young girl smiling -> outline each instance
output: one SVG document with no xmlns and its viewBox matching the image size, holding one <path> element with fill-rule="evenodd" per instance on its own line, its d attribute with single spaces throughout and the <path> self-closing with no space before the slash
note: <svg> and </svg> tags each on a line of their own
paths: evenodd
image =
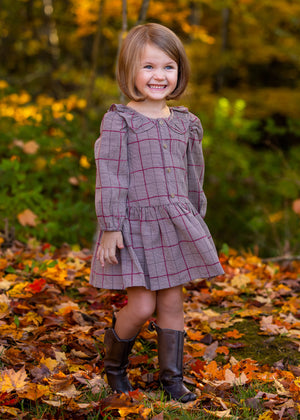
<svg viewBox="0 0 300 420">
<path fill-rule="evenodd" d="M 97 170 L 95 199 L 97 216 L 100 226 L 100 232 L 92 263 L 90 284 L 107 289 L 127 289 L 128 303 L 113 318 L 113 325 L 105 333 L 106 354 L 103 362 L 109 385 L 116 392 L 127 392 L 133 389 L 128 379 L 126 371 L 129 355 L 141 326 L 156 312 L 156 321 L 153 325 L 158 335 L 158 354 L 161 385 L 168 396 L 182 402 L 194 400 L 197 396 L 183 385 L 183 364 L 184 318 L 182 285 L 198 278 L 210 278 L 223 273 L 211 235 L 203 219 L 206 212 L 206 198 L 203 191 L 204 163 L 202 151 L 202 127 L 198 118 L 183 107 L 168 107 L 166 100 L 178 98 L 186 88 L 189 76 L 189 65 L 183 45 L 176 35 L 169 29 L 159 24 L 151 23 L 135 27 L 128 34 L 122 45 L 118 62 L 117 77 L 120 88 L 130 100 L 127 105 L 112 105 L 102 120 L 100 137 L 95 144 L 95 157 Z"/>
</svg>

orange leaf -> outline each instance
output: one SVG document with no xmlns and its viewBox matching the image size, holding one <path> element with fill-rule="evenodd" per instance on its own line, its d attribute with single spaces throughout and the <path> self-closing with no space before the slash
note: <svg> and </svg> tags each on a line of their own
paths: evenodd
<svg viewBox="0 0 300 420">
<path fill-rule="evenodd" d="M 37 216 L 37 215 L 33 213 L 30 209 L 26 209 L 21 213 L 19 213 L 17 217 L 18 217 L 19 223 L 23 226 L 28 226 L 35 227 L 37 224 L 36 220 Z"/>
<path fill-rule="evenodd" d="M 205 336 L 199 331 L 194 332 L 188 329 L 187 332 L 188 337 L 192 340 L 195 341 L 199 341 Z"/>
<path fill-rule="evenodd" d="M 238 330 L 234 329 L 233 331 L 229 331 L 225 333 L 224 334 L 225 337 L 230 338 L 235 338 L 237 339 L 243 336 L 244 334 L 239 332 Z"/>
<path fill-rule="evenodd" d="M 228 347 L 225 346 L 221 346 L 216 349 L 216 353 L 228 355 L 229 354 L 229 350 Z"/>
<path fill-rule="evenodd" d="M 6 259 L 1 258 L 0 261 L 0 270 L 4 270 L 7 266 L 7 264 L 8 264 Z"/>
<path fill-rule="evenodd" d="M 35 401 L 45 395 L 48 395 L 50 391 L 48 386 L 40 385 L 41 384 L 28 383 L 22 390 L 17 392 L 18 396 L 21 398 L 26 398 L 30 400 Z"/>
</svg>

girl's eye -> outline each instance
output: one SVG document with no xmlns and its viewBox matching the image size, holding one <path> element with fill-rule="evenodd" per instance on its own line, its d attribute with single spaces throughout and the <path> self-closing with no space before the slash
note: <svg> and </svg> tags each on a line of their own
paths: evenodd
<svg viewBox="0 0 300 420">
<path fill-rule="evenodd" d="M 169 66 L 166 66 L 167 71 L 168 70 L 172 70 L 174 67 L 171 65 L 167 65 Z"/>
<path fill-rule="evenodd" d="M 152 69 L 152 66 L 150 65 L 145 65 L 144 68 L 147 69 Z"/>
</svg>

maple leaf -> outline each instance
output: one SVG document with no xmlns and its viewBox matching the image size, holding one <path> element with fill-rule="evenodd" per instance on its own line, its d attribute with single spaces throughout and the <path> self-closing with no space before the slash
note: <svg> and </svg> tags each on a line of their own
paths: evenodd
<svg viewBox="0 0 300 420">
<path fill-rule="evenodd" d="M 7 267 L 8 263 L 6 259 L 2 258 L 0 258 L 0 270 L 3 270 Z"/>
<path fill-rule="evenodd" d="M 228 338 L 233 338 L 237 339 L 240 338 L 245 335 L 244 333 L 240 333 L 238 330 L 234 329 L 235 330 L 229 331 L 224 333 L 224 336 Z"/>
<path fill-rule="evenodd" d="M 39 145 L 33 140 L 32 140 L 25 143 L 24 144 L 22 148 L 24 153 L 29 154 L 34 154 L 38 151 L 39 147 Z"/>
<path fill-rule="evenodd" d="M 27 290 L 34 294 L 37 293 L 41 292 L 44 287 L 46 283 L 46 280 L 42 278 L 41 278 L 33 280 L 33 283 L 29 284 L 26 286 L 26 290 Z"/>
<path fill-rule="evenodd" d="M 233 416 L 229 413 L 231 413 L 231 409 L 229 409 L 221 411 L 212 411 L 205 408 L 204 407 L 204 411 L 211 415 L 218 418 L 233 418 Z"/>
<path fill-rule="evenodd" d="M 231 285 L 234 287 L 238 287 L 240 289 L 244 289 L 251 281 L 252 273 L 251 273 L 247 275 L 245 274 L 240 274 L 236 276 L 233 277 L 231 281 Z"/>
<path fill-rule="evenodd" d="M 58 361 L 51 358 L 46 358 L 46 360 L 43 356 L 40 360 L 40 365 L 42 365 L 46 366 L 49 370 L 51 372 L 57 367 L 59 363 Z"/>
<path fill-rule="evenodd" d="M 275 335 L 286 333 L 287 333 L 287 329 L 284 327 L 279 326 L 273 323 L 273 316 L 268 316 L 270 317 L 262 317 L 260 324 L 261 328 L 261 330 L 267 332 L 268 334 Z"/>
<path fill-rule="evenodd" d="M 216 349 L 216 353 L 221 354 L 229 355 L 227 354 L 229 354 L 229 350 L 227 346 L 221 346 Z"/>
<path fill-rule="evenodd" d="M 17 391 L 18 396 L 23 399 L 24 398 L 34 401 L 42 397 L 50 394 L 50 391 L 48 386 L 46 386 L 38 384 L 31 383 L 27 383 L 21 390 Z"/>
<path fill-rule="evenodd" d="M 22 418 L 18 416 L 20 416 L 22 412 L 17 408 L 4 406 L 0 406 L 0 413 L 7 414 L 8 414 L 15 417 L 13 418 Z"/>
<path fill-rule="evenodd" d="M 35 312 L 30 311 L 30 312 L 27 313 L 25 317 L 22 318 L 22 322 L 27 325 L 33 324 L 37 326 L 41 324 L 43 320 L 43 318 Z"/>
<path fill-rule="evenodd" d="M 210 345 L 206 347 L 203 357 L 206 360 L 213 360 L 216 356 L 216 351 L 218 347 L 218 341 L 215 341 Z"/>
<path fill-rule="evenodd" d="M 27 378 L 28 380 L 27 375 L 24 367 L 22 367 L 18 372 L 14 371 L 14 369 L 6 369 L 1 372 L 0 379 L 1 377 L 0 386 L 0 392 L 10 392 L 14 390 L 19 390 L 23 388 L 26 384 Z"/>
<path fill-rule="evenodd" d="M 18 214 L 17 217 L 19 221 L 19 223 L 23 226 L 29 226 L 34 227 L 36 226 L 38 222 L 36 221 L 37 217 L 37 215 L 33 213 L 30 209 L 26 209 L 21 213 Z"/>
</svg>

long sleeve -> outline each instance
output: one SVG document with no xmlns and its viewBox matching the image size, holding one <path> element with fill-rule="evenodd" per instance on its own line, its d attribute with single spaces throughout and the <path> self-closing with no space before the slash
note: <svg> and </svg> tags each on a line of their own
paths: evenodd
<svg viewBox="0 0 300 420">
<path fill-rule="evenodd" d="M 127 156 L 127 132 L 125 120 L 115 112 L 109 111 L 104 115 L 101 126 L 99 138 L 95 144 L 96 179 L 95 202 L 96 213 L 101 231 L 120 231 L 126 214 L 126 204 L 128 189 L 129 176 Z"/>
<path fill-rule="evenodd" d="M 190 113 L 191 119 L 190 132 L 188 148 L 187 152 L 188 186 L 188 193 L 189 199 L 193 205 L 203 218 L 205 217 L 207 205 L 207 200 L 205 194 L 203 190 L 204 172 L 205 167 L 202 146 L 203 131 L 202 126 L 200 121 L 197 117 Z"/>
</svg>

